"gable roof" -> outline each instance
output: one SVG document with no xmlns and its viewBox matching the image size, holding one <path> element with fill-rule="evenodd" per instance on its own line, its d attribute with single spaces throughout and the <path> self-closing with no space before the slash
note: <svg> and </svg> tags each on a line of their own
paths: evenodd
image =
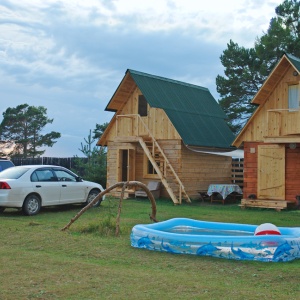
<svg viewBox="0 0 300 300">
<path fill-rule="evenodd" d="M 285 53 L 273 69 L 269 75 L 252 100 L 251 103 L 254 104 L 260 105 L 261 104 L 266 100 L 283 77 L 287 70 L 290 66 L 291 64 L 295 69 L 295 70 L 299 72 L 300 68 L 300 60 L 294 56 L 290 54 Z"/>
<path fill-rule="evenodd" d="M 273 69 L 267 78 L 254 97 L 251 102 L 253 104 L 259 105 L 260 107 L 254 111 L 254 112 L 240 132 L 232 144 L 238 148 L 242 143 L 242 135 L 247 129 L 249 125 L 259 110 L 267 100 L 277 85 L 284 76 L 290 66 L 292 66 L 300 74 L 300 59 L 290 54 L 285 53 Z"/>
<path fill-rule="evenodd" d="M 120 107 L 122 101 L 126 101 L 136 86 L 140 89 L 142 93 L 151 107 L 163 109 L 183 140 L 186 145 L 195 146 L 217 148 L 229 148 L 234 138 L 234 136 L 225 121 L 226 116 L 207 88 L 144 73 L 129 69 L 128 68 L 122 81 L 105 109 L 111 111 L 117 111 Z"/>
</svg>

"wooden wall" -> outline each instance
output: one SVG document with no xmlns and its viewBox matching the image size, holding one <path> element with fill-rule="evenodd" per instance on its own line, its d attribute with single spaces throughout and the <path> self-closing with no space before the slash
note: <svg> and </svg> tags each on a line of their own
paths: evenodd
<svg viewBox="0 0 300 300">
<path fill-rule="evenodd" d="M 180 157 L 180 150 L 177 145 L 181 142 L 177 140 L 163 140 L 159 141 L 159 145 L 163 148 L 164 152 L 165 153 L 176 172 L 179 172 L 180 168 L 180 163 L 179 165 Z M 143 170 L 144 164 L 144 152 L 141 146 L 137 142 L 136 147 L 136 164 L 135 168 L 136 180 L 142 182 L 147 185 L 149 181 L 157 180 L 160 181 L 158 175 L 153 175 L 149 176 L 145 175 L 144 168 Z M 169 198 L 170 197 L 165 188 L 162 185 L 161 192 L 161 196 Z M 178 192 L 176 184 L 171 184 L 171 186 L 175 194 Z M 167 177 L 168 180 L 172 180 L 172 178 Z"/>
<path fill-rule="evenodd" d="M 288 145 L 286 145 L 286 176 L 285 180 L 286 192 L 286 200 L 291 201 L 295 201 L 295 199 L 296 195 L 300 195 L 300 148 L 299 143 L 296 148 L 297 149 L 290 149 Z"/>
<path fill-rule="evenodd" d="M 181 166 L 181 170 L 180 177 L 185 187 L 187 192 L 192 198 L 200 195 L 197 193 L 201 190 L 207 190 L 210 183 L 211 184 L 216 183 L 231 184 L 231 170 L 232 158 L 230 157 L 207 154 L 192 151 L 187 148 L 182 144 Z"/>
<path fill-rule="evenodd" d="M 279 83 L 275 88 L 267 100 L 257 108 L 257 110 L 248 122 L 244 130 L 237 139 L 235 145 L 238 146 L 243 142 L 248 141 L 264 141 L 265 137 L 271 136 L 278 136 L 287 134 L 287 130 L 291 131 L 290 135 L 295 133 L 295 126 L 296 122 L 292 121 L 300 118 L 300 113 L 298 112 L 281 111 L 280 113 L 276 112 L 267 112 L 271 110 L 278 110 L 288 109 L 288 86 L 291 84 L 299 84 L 300 76 L 295 77 L 293 74 L 294 69 L 290 67 Z M 299 130 L 300 128 L 300 122 L 299 124 Z"/>
<path fill-rule="evenodd" d="M 119 117 L 117 117 L 108 134 L 106 138 L 109 141 L 113 141 L 117 134 L 119 137 L 136 136 L 141 136 L 147 133 L 137 117 L 133 117 L 129 118 L 120 116 L 138 114 L 138 96 L 141 95 L 141 91 L 137 88 L 136 88 L 120 112 L 118 112 Z M 181 138 L 173 125 L 170 121 L 166 114 L 162 109 L 154 108 L 150 107 L 148 103 L 148 117 L 142 117 L 143 121 L 157 140 L 168 139 L 181 139 Z"/>
<path fill-rule="evenodd" d="M 179 176 L 189 196 L 193 199 L 199 198 L 199 191 L 207 190 L 209 185 L 213 183 L 231 183 L 231 169 L 232 161 L 231 157 L 213 155 L 195 152 L 186 148 L 180 140 L 160 140 L 159 143 L 178 176 Z M 129 143 L 109 142 L 108 146 L 107 161 L 107 186 L 110 186 L 118 182 L 118 153 L 119 149 L 134 149 L 135 153 L 135 180 L 142 182 L 147 185 L 148 182 L 152 180 L 159 180 L 159 178 L 150 178 L 145 176 L 143 168 L 144 151 L 138 143 Z M 166 176 L 175 195 L 179 194 L 178 185 L 174 182 L 174 178 L 170 176 Z M 162 187 L 161 196 L 169 199 L 169 195 L 164 187 Z M 119 195 L 117 191 L 110 193 L 115 196 Z"/>
<path fill-rule="evenodd" d="M 263 143 L 245 142 L 244 145 L 244 180 L 243 197 L 248 199 L 249 195 L 253 194 L 257 195 L 257 170 L 258 154 L 257 156 L 258 149 L 258 145 Z"/>
<path fill-rule="evenodd" d="M 108 187 L 118 182 L 118 167 L 119 169 L 118 162 L 118 152 L 120 148 L 130 147 L 133 145 L 126 143 L 109 143 L 108 145 L 107 158 L 107 182 L 106 186 Z"/>
</svg>

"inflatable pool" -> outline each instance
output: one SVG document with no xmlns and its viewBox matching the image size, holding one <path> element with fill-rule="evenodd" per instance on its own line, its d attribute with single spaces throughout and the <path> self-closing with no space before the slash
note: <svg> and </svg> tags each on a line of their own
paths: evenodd
<svg viewBox="0 0 300 300">
<path fill-rule="evenodd" d="M 300 227 L 296 228 L 279 227 L 273 226 L 269 231 L 263 223 L 262 228 L 254 225 L 198 221 L 184 218 L 176 218 L 161 222 L 144 225 L 140 224 L 133 227 L 130 238 L 132 247 L 172 253 L 198 255 L 240 260 L 251 260 L 269 262 L 290 261 L 300 257 Z"/>
</svg>

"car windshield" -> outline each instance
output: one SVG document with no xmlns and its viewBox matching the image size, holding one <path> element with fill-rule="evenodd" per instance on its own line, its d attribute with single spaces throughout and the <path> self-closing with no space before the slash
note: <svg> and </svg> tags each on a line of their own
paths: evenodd
<svg viewBox="0 0 300 300">
<path fill-rule="evenodd" d="M 17 179 L 19 178 L 29 170 L 29 168 L 27 167 L 21 166 L 19 167 L 15 167 L 9 168 L 5 170 L 0 173 L 0 179 Z"/>
</svg>

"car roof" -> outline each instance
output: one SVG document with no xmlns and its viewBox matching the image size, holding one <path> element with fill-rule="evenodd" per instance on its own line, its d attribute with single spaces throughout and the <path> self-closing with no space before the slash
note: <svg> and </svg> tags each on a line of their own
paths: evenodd
<svg viewBox="0 0 300 300">
<path fill-rule="evenodd" d="M 18 167 L 26 167 L 33 168 L 44 167 L 59 168 L 63 168 L 65 167 L 54 165 L 21 165 Z"/>
</svg>

